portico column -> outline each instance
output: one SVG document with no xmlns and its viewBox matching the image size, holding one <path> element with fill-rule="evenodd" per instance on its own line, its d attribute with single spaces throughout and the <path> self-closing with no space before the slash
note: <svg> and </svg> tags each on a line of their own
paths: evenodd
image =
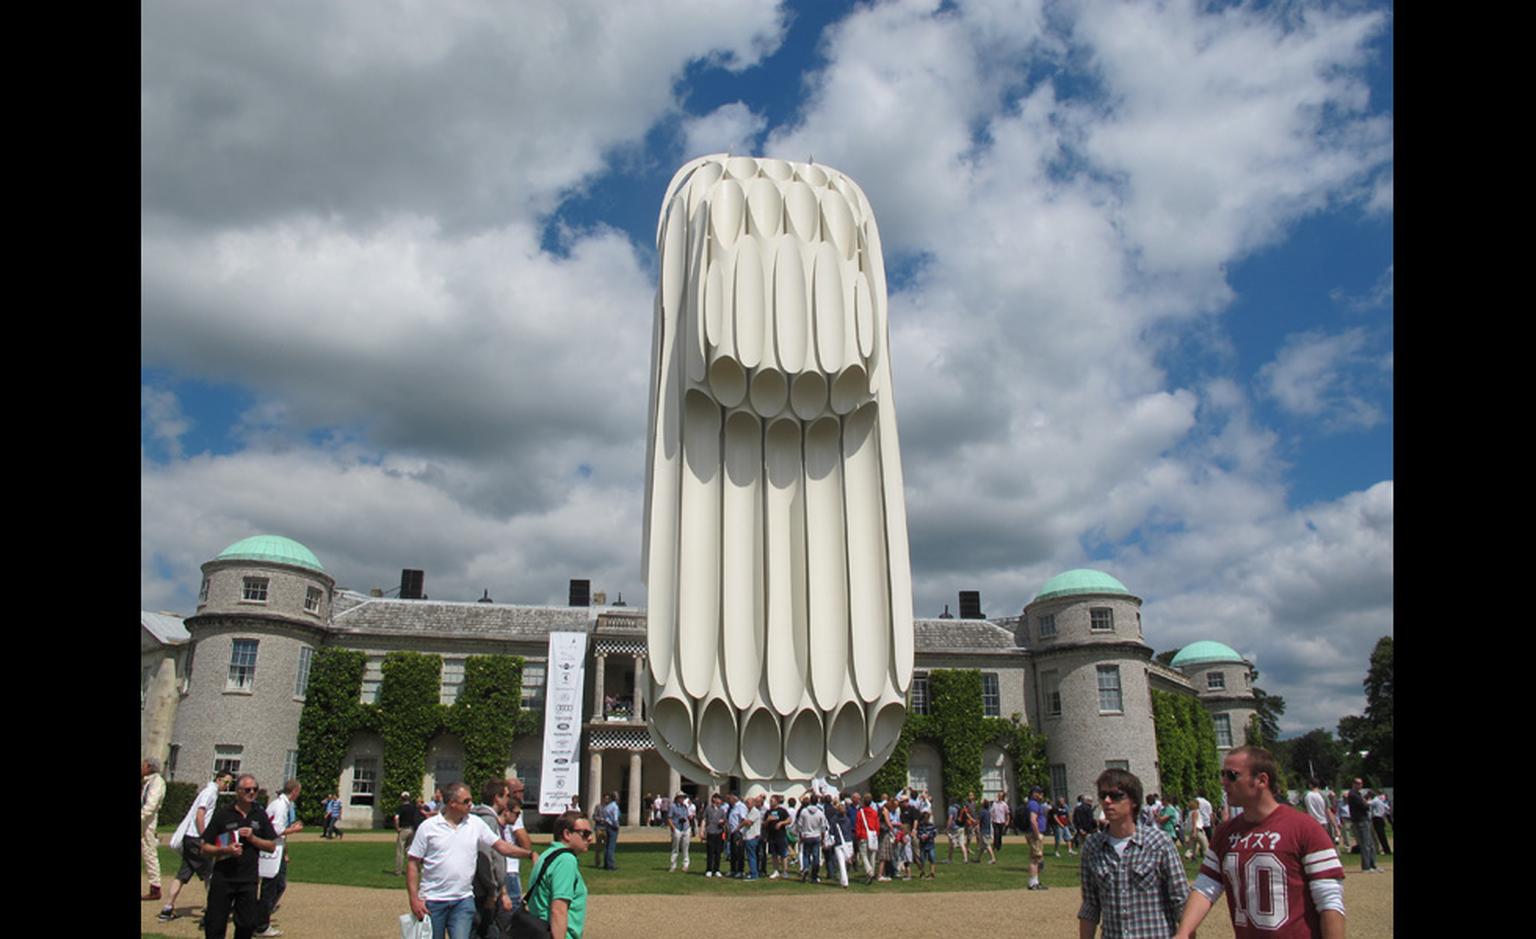
<svg viewBox="0 0 1536 939">
<path fill-rule="evenodd" d="M 595 748 L 591 750 L 589 765 L 588 803 L 587 808 L 589 812 L 601 803 L 601 796 L 603 751 Z"/>
<path fill-rule="evenodd" d="M 628 817 L 632 826 L 639 826 L 644 824 L 644 820 L 641 814 L 641 787 L 642 753 L 636 750 L 630 752 L 630 769 L 628 793 Z"/>
<path fill-rule="evenodd" d="M 668 789 L 666 793 L 669 799 L 676 796 L 677 793 L 681 791 L 682 782 L 680 773 L 674 768 L 669 768 Z"/>
<path fill-rule="evenodd" d="M 606 654 L 598 651 L 595 656 L 594 692 L 593 719 L 598 721 L 607 720 L 604 708 L 604 678 Z"/>
<path fill-rule="evenodd" d="M 637 653 L 634 657 L 635 668 L 632 710 L 632 720 L 638 721 L 642 720 L 641 710 L 643 697 L 642 692 L 642 682 L 646 680 L 645 656 Z"/>
</svg>

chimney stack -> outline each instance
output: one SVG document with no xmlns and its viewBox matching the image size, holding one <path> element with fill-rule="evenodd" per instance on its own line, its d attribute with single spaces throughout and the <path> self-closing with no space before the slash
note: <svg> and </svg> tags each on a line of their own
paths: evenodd
<svg viewBox="0 0 1536 939">
<path fill-rule="evenodd" d="M 963 619 L 985 619 L 981 608 L 980 595 L 979 591 L 973 590 L 964 590 L 959 592 L 959 616 Z"/>
<path fill-rule="evenodd" d="M 589 607 L 591 603 L 591 585 L 589 579 L 573 579 L 569 580 L 569 596 L 568 607 Z"/>
</svg>

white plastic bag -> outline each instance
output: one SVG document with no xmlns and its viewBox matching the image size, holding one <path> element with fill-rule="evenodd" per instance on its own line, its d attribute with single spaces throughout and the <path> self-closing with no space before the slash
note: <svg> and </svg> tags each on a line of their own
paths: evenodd
<svg viewBox="0 0 1536 939">
<path fill-rule="evenodd" d="M 400 914 L 399 921 L 401 939 L 432 939 L 432 926 L 430 916 L 417 921 L 413 913 Z"/>
</svg>

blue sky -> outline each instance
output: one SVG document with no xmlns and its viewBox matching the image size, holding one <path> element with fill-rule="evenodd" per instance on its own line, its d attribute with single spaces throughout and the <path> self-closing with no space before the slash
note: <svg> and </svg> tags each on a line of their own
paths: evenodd
<svg viewBox="0 0 1536 939">
<path fill-rule="evenodd" d="M 1147 639 L 1157 650 L 1217 638 L 1256 660 L 1266 688 L 1290 700 L 1287 731 L 1327 726 L 1359 707 L 1369 648 L 1393 629 L 1393 170 L 1391 5 L 1366 3 L 889 2 L 863 5 L 680 1 L 619 6 L 595 1 L 423 8 L 333 3 L 146 6 L 141 35 L 141 605 L 190 613 L 201 562 L 244 535 L 273 531 L 307 543 L 345 587 L 393 586 L 402 567 L 423 567 L 434 598 L 559 603 L 571 576 L 643 604 L 639 567 L 647 368 L 657 213 L 668 179 L 687 158 L 721 149 L 827 163 L 861 183 L 881 226 L 891 284 L 891 340 L 919 615 L 934 615 L 962 589 L 980 589 L 988 613 L 1016 614 L 1050 575 L 1080 565 L 1108 570 L 1144 598 Z"/>
</svg>

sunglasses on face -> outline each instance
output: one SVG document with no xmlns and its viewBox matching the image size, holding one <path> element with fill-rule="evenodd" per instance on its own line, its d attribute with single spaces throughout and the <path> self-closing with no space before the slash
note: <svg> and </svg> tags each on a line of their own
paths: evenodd
<svg viewBox="0 0 1536 939">
<path fill-rule="evenodd" d="M 1227 769 L 1222 769 L 1220 772 L 1221 777 L 1229 782 L 1235 782 L 1244 775 L 1235 771 Z"/>
<path fill-rule="evenodd" d="M 243 792 L 251 792 L 253 793 L 258 791 L 258 787 L 239 787 L 238 791 Z"/>
<path fill-rule="evenodd" d="M 594 830 L 590 828 L 585 829 L 572 829 L 573 832 L 580 835 L 587 840 L 592 840 L 594 836 Z"/>
<path fill-rule="evenodd" d="M 1127 798 L 1126 792 L 1117 789 L 1117 790 L 1102 791 L 1098 793 L 1099 800 L 1109 802 L 1117 802 Z"/>
</svg>

